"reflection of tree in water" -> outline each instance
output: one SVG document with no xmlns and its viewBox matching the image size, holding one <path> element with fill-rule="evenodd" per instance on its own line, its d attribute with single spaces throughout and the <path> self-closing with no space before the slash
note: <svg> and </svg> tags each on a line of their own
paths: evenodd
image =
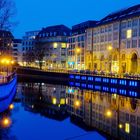
<svg viewBox="0 0 140 140">
<path fill-rule="evenodd" d="M 23 90 L 22 103 L 26 111 L 28 111 L 36 113 L 40 113 L 40 115 L 57 120 L 65 120 L 63 119 L 67 118 L 66 103 L 64 105 L 60 105 L 60 99 L 63 98 L 64 98 L 62 92 L 61 92 L 63 88 L 62 86 L 57 86 L 59 87 L 52 85 L 48 84 L 36 83 L 29 83 L 25 85 L 23 83 Z M 54 94 L 59 96 L 57 96 L 55 97 L 58 102 L 55 104 L 53 104 L 52 99 L 54 98 Z M 61 90 L 57 91 L 57 88 Z"/>
</svg>

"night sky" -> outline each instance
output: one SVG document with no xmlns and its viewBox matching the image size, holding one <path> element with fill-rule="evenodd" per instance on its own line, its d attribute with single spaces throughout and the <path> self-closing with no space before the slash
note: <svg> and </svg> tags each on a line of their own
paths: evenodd
<svg viewBox="0 0 140 140">
<path fill-rule="evenodd" d="M 14 34 L 16 38 L 21 38 L 27 30 L 28 31 L 33 30 L 37 30 L 50 25 L 64 24 L 70 27 L 75 24 L 88 20 L 99 20 L 108 14 L 112 12 L 138 4 L 140 4 L 140 0 L 15 0 L 17 9 L 16 21 L 20 22 L 19 23 L 18 25 L 14 30 Z"/>
</svg>

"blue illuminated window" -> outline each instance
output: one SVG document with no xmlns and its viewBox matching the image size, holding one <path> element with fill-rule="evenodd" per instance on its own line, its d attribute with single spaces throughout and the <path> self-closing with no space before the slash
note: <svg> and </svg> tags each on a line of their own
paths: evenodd
<svg viewBox="0 0 140 140">
<path fill-rule="evenodd" d="M 97 82 L 101 82 L 101 78 L 100 77 L 96 77 L 95 80 Z"/>
<path fill-rule="evenodd" d="M 137 92 L 133 91 L 129 91 L 129 95 L 135 97 L 137 97 Z"/>
<path fill-rule="evenodd" d="M 86 76 L 82 76 L 81 78 L 82 80 L 86 80 Z"/>
<path fill-rule="evenodd" d="M 74 75 L 70 75 L 70 77 L 69 75 L 70 79 L 74 79 Z"/>
<path fill-rule="evenodd" d="M 111 88 L 111 92 L 116 93 L 117 93 L 117 89 L 115 88 Z"/>
<path fill-rule="evenodd" d="M 95 86 L 96 91 L 97 90 L 101 90 L 101 86 Z"/>
<path fill-rule="evenodd" d="M 79 87 L 80 85 L 80 83 L 75 83 L 75 85 Z"/>
<path fill-rule="evenodd" d="M 120 94 L 125 95 L 126 95 L 126 90 L 122 89 L 120 89 L 119 92 Z"/>
<path fill-rule="evenodd" d="M 80 76 L 75 76 L 75 79 L 80 79 Z"/>
<path fill-rule="evenodd" d="M 129 84 L 129 86 L 135 86 L 136 88 L 137 84 L 137 81 L 130 81 Z"/>
<path fill-rule="evenodd" d="M 85 88 L 86 88 L 86 84 L 83 84 L 82 82 L 81 86 Z"/>
<path fill-rule="evenodd" d="M 103 78 L 103 82 L 106 83 L 110 82 L 109 81 L 109 79 L 107 78 Z"/>
<path fill-rule="evenodd" d="M 74 82 L 69 82 L 70 87 L 71 86 L 74 86 Z"/>
<path fill-rule="evenodd" d="M 127 85 L 126 80 L 120 80 L 120 84 L 122 85 L 126 85 L 126 83 Z"/>
<path fill-rule="evenodd" d="M 88 85 L 88 89 L 89 88 L 93 89 L 93 85 Z"/>
<path fill-rule="evenodd" d="M 88 77 L 88 81 L 93 81 L 93 77 Z"/>
<path fill-rule="evenodd" d="M 113 84 L 117 84 L 117 79 L 111 79 L 111 83 Z"/>
<path fill-rule="evenodd" d="M 109 91 L 108 87 L 103 87 L 104 92 L 105 91 Z"/>
</svg>

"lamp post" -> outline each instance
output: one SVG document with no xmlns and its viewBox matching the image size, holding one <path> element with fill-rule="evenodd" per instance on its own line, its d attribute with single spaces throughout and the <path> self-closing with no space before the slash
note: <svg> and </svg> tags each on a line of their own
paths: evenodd
<svg viewBox="0 0 140 140">
<path fill-rule="evenodd" d="M 112 45 L 109 45 L 107 48 L 108 51 L 112 51 L 113 48 Z M 112 71 L 112 57 L 111 60 L 111 67 L 110 65 L 111 69 L 111 73 Z M 109 64 L 109 61 L 108 62 Z"/>
<path fill-rule="evenodd" d="M 78 54 L 82 53 L 81 52 L 81 50 L 78 46 L 75 51 L 76 57 L 76 69 L 78 69 Z M 81 61 L 81 59 L 79 60 Z M 80 63 L 81 66 L 81 62 Z"/>
</svg>

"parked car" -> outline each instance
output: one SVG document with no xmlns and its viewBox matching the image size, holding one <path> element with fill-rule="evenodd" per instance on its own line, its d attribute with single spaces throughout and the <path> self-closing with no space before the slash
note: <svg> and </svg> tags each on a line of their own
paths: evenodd
<svg viewBox="0 0 140 140">
<path fill-rule="evenodd" d="M 91 74 L 96 75 L 98 74 L 98 71 L 97 70 L 93 70 L 92 72 L 91 70 Z"/>
<path fill-rule="evenodd" d="M 105 71 L 101 71 L 100 70 L 99 75 L 105 75 L 106 74 Z"/>
<path fill-rule="evenodd" d="M 80 70 L 81 75 L 82 74 L 85 74 L 85 70 Z"/>
<path fill-rule="evenodd" d="M 79 70 L 75 69 L 71 71 L 74 73 L 79 73 Z"/>
<path fill-rule="evenodd" d="M 89 70 L 85 70 L 85 74 L 91 74 L 91 71 Z"/>
</svg>

